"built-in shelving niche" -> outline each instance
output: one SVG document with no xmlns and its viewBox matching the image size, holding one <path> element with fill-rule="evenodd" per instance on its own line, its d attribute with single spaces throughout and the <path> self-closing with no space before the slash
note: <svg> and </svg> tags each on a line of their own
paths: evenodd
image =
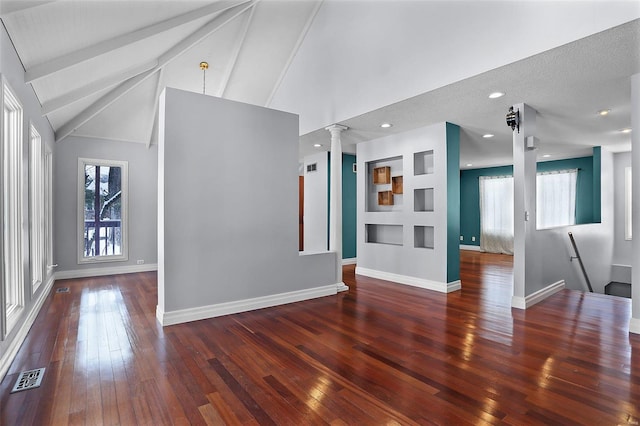
<svg viewBox="0 0 640 426">
<path fill-rule="evenodd" d="M 434 226 L 414 226 L 414 247 L 419 248 L 434 249 Z"/>
<path fill-rule="evenodd" d="M 434 188 L 420 188 L 414 190 L 414 212 L 434 212 Z"/>
<path fill-rule="evenodd" d="M 414 153 L 414 175 L 418 176 L 419 175 L 430 174 L 434 174 L 434 153 L 433 150 Z"/>
<path fill-rule="evenodd" d="M 403 246 L 403 225 L 371 224 L 365 224 L 366 234 L 366 243 L 372 243 L 399 246 Z"/>
<path fill-rule="evenodd" d="M 403 211 L 403 161 L 402 156 L 397 156 L 373 161 L 365 163 L 367 167 L 366 186 L 366 212 L 380 212 Z"/>
</svg>

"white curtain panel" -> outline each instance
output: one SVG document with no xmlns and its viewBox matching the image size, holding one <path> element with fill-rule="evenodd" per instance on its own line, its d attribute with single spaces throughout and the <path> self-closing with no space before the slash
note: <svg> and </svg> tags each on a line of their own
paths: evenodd
<svg viewBox="0 0 640 426">
<path fill-rule="evenodd" d="M 480 239 L 480 247 L 483 251 L 495 253 L 513 254 L 514 229 L 513 210 L 514 201 L 513 196 L 513 177 L 509 176 L 500 176 L 496 177 L 482 176 L 479 178 L 480 200 L 480 222 L 481 226 Z"/>
<path fill-rule="evenodd" d="M 537 229 L 542 229 L 561 226 L 575 225 L 576 184 L 577 180 L 577 169 L 573 169 L 537 174 Z"/>
</svg>

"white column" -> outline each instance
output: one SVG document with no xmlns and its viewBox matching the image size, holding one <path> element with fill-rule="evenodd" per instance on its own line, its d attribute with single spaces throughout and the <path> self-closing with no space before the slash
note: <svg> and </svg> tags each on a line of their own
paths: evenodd
<svg viewBox="0 0 640 426">
<path fill-rule="evenodd" d="M 632 266 L 632 307 L 629 328 L 630 333 L 640 334 L 640 74 L 636 74 L 631 77 L 631 125 L 632 131 L 631 135 L 632 149 L 632 248 L 633 255 Z"/>
<path fill-rule="evenodd" d="M 341 132 L 347 129 L 347 127 L 335 124 L 326 128 L 331 133 L 331 142 L 330 185 L 329 228 L 329 250 L 336 252 L 336 282 L 338 287 L 338 291 L 344 291 L 349 289 L 342 281 L 342 157 Z"/>
<path fill-rule="evenodd" d="M 536 153 L 534 149 L 527 148 L 527 137 L 535 137 L 536 131 L 536 111 L 524 103 L 513 105 L 514 111 L 519 111 L 520 121 L 520 128 L 513 131 L 513 165 L 514 187 L 514 265 L 513 269 L 514 283 L 512 302 L 512 307 L 526 310 L 527 280 L 536 280 L 535 259 L 537 255 L 535 251 L 536 211 Z"/>
</svg>

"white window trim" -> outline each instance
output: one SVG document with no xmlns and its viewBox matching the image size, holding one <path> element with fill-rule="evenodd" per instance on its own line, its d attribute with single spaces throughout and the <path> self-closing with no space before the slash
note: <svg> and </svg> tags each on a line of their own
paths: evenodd
<svg viewBox="0 0 640 426">
<path fill-rule="evenodd" d="M 44 166 L 45 174 L 44 178 L 45 202 L 45 266 L 46 264 L 45 278 L 47 281 L 53 272 L 54 265 L 53 264 L 53 153 L 45 144 L 45 162 Z"/>
<path fill-rule="evenodd" d="M 30 225 L 29 229 L 31 290 L 33 295 L 42 284 L 45 268 L 45 249 L 44 234 L 45 230 L 44 217 L 45 202 L 44 185 L 44 166 L 43 143 L 41 136 L 33 124 L 34 123 L 30 123 L 29 128 L 30 137 L 29 152 L 29 207 Z"/>
<path fill-rule="evenodd" d="M 625 170 L 625 240 L 632 240 L 632 167 L 626 167 Z"/>
<path fill-rule="evenodd" d="M 77 197 L 77 244 L 78 264 L 99 263 L 105 262 L 124 261 L 128 261 L 128 161 L 123 161 L 82 158 L 78 158 Z M 92 165 L 122 168 L 121 179 L 121 186 L 122 190 L 121 201 L 122 254 L 118 255 L 105 255 L 88 257 L 84 256 L 84 199 L 85 165 Z"/>
<path fill-rule="evenodd" d="M 0 237 L 2 268 L 0 291 L 0 306 L 3 322 L 0 337 L 4 337 L 9 334 L 22 314 L 25 305 L 23 255 L 23 240 L 22 236 L 24 191 L 23 166 L 23 136 L 24 130 L 23 107 L 3 76 L 2 75 L 0 91 L 0 104 L 3 110 L 0 116 L 0 126 L 1 132 L 0 157 L 3 167 L 2 181 L 0 187 L 3 194 L 0 198 L 0 211 L 1 221 L 6 227 Z M 4 122 L 4 111 L 7 106 L 15 112 L 13 120 L 12 133 L 6 141 L 6 133 L 5 129 L 11 124 Z"/>
</svg>

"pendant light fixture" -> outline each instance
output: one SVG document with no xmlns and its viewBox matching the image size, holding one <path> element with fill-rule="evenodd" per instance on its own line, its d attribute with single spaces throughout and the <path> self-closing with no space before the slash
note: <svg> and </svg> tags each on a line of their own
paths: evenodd
<svg viewBox="0 0 640 426">
<path fill-rule="evenodd" d="M 207 70 L 209 66 L 207 62 L 204 61 L 199 63 L 200 68 L 203 72 L 203 94 L 205 94 L 206 86 L 206 70 Z"/>
</svg>

